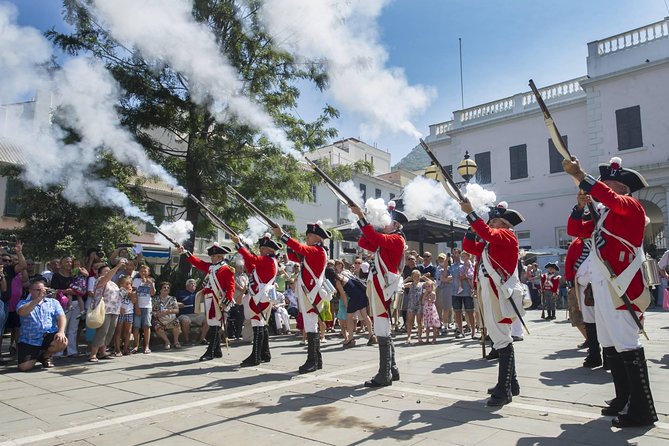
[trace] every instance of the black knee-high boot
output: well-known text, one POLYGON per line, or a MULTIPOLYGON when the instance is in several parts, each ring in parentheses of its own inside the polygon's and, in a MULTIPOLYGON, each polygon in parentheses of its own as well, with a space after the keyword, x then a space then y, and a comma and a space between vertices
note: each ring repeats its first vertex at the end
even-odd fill
POLYGON ((307 360, 298 370, 300 374, 308 373, 316 371, 318 368, 318 352, 316 344, 316 340, 320 340, 318 333, 307 332, 307 340, 308 344, 307 349, 307 360))
POLYGON ((587 368, 592 368, 597 367, 602 365, 602 361, 595 323, 585 323, 585 327, 587 339, 588 347, 588 354, 584 361, 583 366, 587 368))
POLYGON ((372 379, 365 382, 364 387, 380 387, 392 385, 392 376, 391 372, 392 362, 390 338, 386 337, 377 336, 379 348, 379 369, 376 375, 372 379))
POLYGON ((607 359, 613 380, 615 391, 615 398, 608 403, 609 405, 601 410, 602 415, 611 416, 615 416, 624 409, 628 402, 630 394, 629 384, 625 367, 622 357, 615 349, 615 347, 604 347, 603 352, 607 359))
POLYGON ((246 359, 241 362, 240 366, 245 367, 256 366, 260 364, 260 351, 261 351, 264 334, 263 327, 253 327, 253 341, 252 352, 246 359))
MULTIPOLYGON (((510 387, 512 396, 518 396, 520 393, 520 388, 517 376, 515 364, 515 352, 514 354, 514 359, 512 363, 512 371, 510 387)), ((497 386, 495 386, 488 389, 488 394, 493 394, 497 386)))
POLYGON ((271 361, 271 356, 269 344, 269 331, 267 325, 266 325, 262 327, 263 329, 263 338, 262 347, 260 353, 260 358, 261 362, 267 363, 271 361))
POLYGON ((499 355, 498 381, 490 398, 487 402, 487 406, 502 406, 511 402, 512 401, 511 384, 515 367, 515 360, 513 344, 510 344, 502 349, 498 349, 499 355))
POLYGON ((621 428, 626 427, 649 426, 658 420, 650 387, 648 371, 645 356, 644 349, 640 348, 636 350, 620 352, 627 375, 630 391, 629 405, 627 413, 619 415, 611 421, 613 426, 621 428))
POLYGON ((217 326, 215 331, 215 335, 213 347, 213 354, 214 358, 220 358, 223 356, 222 353, 221 345, 222 335, 223 331, 221 326, 217 326))
POLYGON ((214 335, 214 331, 215 327, 210 326, 206 336, 208 343, 207 349, 204 354, 200 357, 200 361, 206 361, 214 359, 213 351, 214 345, 213 341, 214 335))
POLYGON ((392 381, 399 381, 400 379, 400 373, 396 363, 394 342, 391 336, 389 338, 391 357, 391 371, 392 381))

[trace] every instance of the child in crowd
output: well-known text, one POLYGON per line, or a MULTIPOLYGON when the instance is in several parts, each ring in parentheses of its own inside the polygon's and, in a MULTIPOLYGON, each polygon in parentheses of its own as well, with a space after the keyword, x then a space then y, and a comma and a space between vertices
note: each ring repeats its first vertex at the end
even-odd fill
POLYGON ((129 354, 130 333, 131 334, 134 315, 134 309, 136 301, 136 296, 132 288, 132 283, 129 277, 126 276, 119 279, 117 282, 121 299, 120 313, 114 335, 114 343, 115 351, 114 356, 118 357, 129 354))
POLYGON ((73 267, 72 272, 73 278, 70 287, 74 292, 76 299, 78 303, 80 312, 79 317, 84 319, 86 314, 83 297, 87 294, 87 279, 88 275, 84 275, 82 272, 82 261, 76 258, 73 262, 73 267))
POLYGON ((421 299, 423 290, 423 284, 421 281, 421 274, 418 269, 414 269, 411 273, 411 276, 405 280, 404 287, 408 289, 407 297, 408 301, 407 308, 407 338, 406 343, 411 345, 412 329, 413 331, 414 318, 416 318, 418 327, 418 337, 419 343, 422 343, 422 317, 423 319, 421 299))
POLYGON ((434 282, 430 281, 426 281, 423 286, 422 302, 423 308, 423 321, 425 328, 426 341, 429 343, 430 331, 432 331, 432 343, 436 343, 436 338, 441 325, 441 323, 436 306, 436 294, 434 290, 434 282))

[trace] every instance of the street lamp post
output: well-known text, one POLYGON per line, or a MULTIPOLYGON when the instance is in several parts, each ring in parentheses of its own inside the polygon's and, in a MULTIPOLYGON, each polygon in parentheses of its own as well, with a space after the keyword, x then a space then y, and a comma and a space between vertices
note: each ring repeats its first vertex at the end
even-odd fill
MULTIPOLYGON (((456 169, 458 173, 464 180, 454 184, 459 188, 468 183, 475 175, 477 171, 477 166, 474 160, 471 159, 468 151, 466 151, 463 160, 458 165, 456 169)), ((425 169, 424 176, 435 180, 439 182, 445 181, 438 169, 433 163, 425 169)), ((452 250, 455 246, 453 221, 453 219, 450 222, 450 246, 452 250)))
POLYGON ((176 218, 176 215, 178 211, 178 207, 174 205, 174 201, 172 200, 170 204, 165 207, 166 217, 166 219, 170 222, 174 222, 176 218))

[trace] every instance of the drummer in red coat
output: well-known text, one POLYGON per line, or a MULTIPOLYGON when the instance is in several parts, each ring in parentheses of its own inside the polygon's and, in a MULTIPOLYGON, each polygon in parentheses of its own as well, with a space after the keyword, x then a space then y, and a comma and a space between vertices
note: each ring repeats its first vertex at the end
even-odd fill
POLYGON ((270 362, 271 356, 269 345, 269 333, 267 322, 271 309, 272 302, 276 295, 275 283, 277 271, 276 251, 282 249, 283 245, 272 240, 268 232, 258 242, 260 255, 253 254, 242 244, 237 236, 232 236, 231 240, 235 243, 238 253, 242 256, 245 268, 250 278, 248 290, 248 296, 244 296, 245 318, 250 319, 253 330, 253 346, 251 355, 241 362, 241 367, 256 366, 263 362, 270 362))
POLYGON ((517 309, 522 309, 522 294, 509 296, 507 290, 513 285, 517 285, 519 281, 517 272, 519 253, 519 241, 512 228, 525 220, 519 212, 507 208, 507 202, 502 202, 490 210, 488 224, 478 216, 470 203, 465 201, 461 204, 461 208, 467 215, 467 220, 471 226, 463 241, 463 250, 475 255, 480 260, 477 272, 477 281, 480 292, 478 298, 483 314, 486 329, 493 342, 493 346, 499 355, 498 381, 495 387, 490 389, 491 397, 487 402, 487 406, 502 406, 512 401, 512 395, 519 395, 520 389, 516 376, 515 357, 511 332, 511 324, 517 316, 507 300, 513 296, 517 309), (476 242, 477 234, 484 241, 476 242))
POLYGON ((644 229, 647 221, 643 205, 630 194, 648 186, 641 174, 631 169, 623 168, 621 158, 613 157, 609 163, 599 165, 600 179, 596 179, 583 171, 578 159, 563 160, 563 169, 580 182, 578 187, 604 206, 589 222, 582 219, 585 208, 585 200, 579 195, 569 220, 568 229, 573 235, 583 237, 591 236, 593 246, 588 257, 592 288, 594 296, 598 338, 603 347, 610 365, 617 397, 601 412, 605 415, 619 415, 611 421, 615 427, 643 426, 652 425, 657 419, 650 387, 644 349, 639 342, 639 328, 633 315, 642 321, 644 312, 650 302, 650 293, 643 280, 641 269, 645 256, 643 249, 644 229), (623 301, 622 295, 627 295, 631 303, 630 309, 623 301), (626 405, 627 413, 620 414, 626 405), (613 270, 614 278, 608 270, 613 270))
POLYGON ((351 211, 359 217, 358 224, 363 234, 358 241, 359 247, 374 253, 374 258, 372 271, 372 280, 368 279, 367 292, 374 321, 374 333, 378 339, 380 360, 379 371, 372 379, 363 383, 367 387, 378 387, 391 385, 392 381, 399 380, 399 372, 395 359, 395 351, 391 336, 390 311, 393 297, 403 283, 400 269, 403 259, 406 244, 404 235, 401 231, 402 225, 408 222, 407 218, 402 212, 395 210, 395 202, 391 201, 388 205, 388 209, 391 219, 390 223, 378 231, 366 220, 362 209, 356 206, 351 206, 351 211))
POLYGON ((205 313, 209 329, 207 333, 208 347, 205 353, 200 359, 201 361, 210 360, 216 357, 222 357, 221 346, 221 326, 224 321, 225 310, 232 301, 235 288, 234 270, 224 262, 224 256, 231 252, 230 248, 215 243, 206 250, 211 259, 210 263, 198 258, 180 246, 179 252, 187 255, 186 260, 196 268, 206 274, 203 284, 203 288, 200 292, 204 299, 205 313))
POLYGON ((324 244, 325 240, 331 238, 332 234, 324 228, 321 221, 307 225, 306 236, 306 244, 300 243, 283 232, 280 227, 273 228, 273 233, 287 245, 289 260, 301 263, 300 276, 297 281, 296 288, 298 299, 298 305, 303 317, 304 328, 307 334, 308 348, 308 355, 305 364, 299 367, 299 373, 309 373, 322 368, 322 357, 320 349, 320 341, 318 321, 325 302, 331 299, 332 293, 325 288, 325 270, 327 262, 327 254, 324 244))

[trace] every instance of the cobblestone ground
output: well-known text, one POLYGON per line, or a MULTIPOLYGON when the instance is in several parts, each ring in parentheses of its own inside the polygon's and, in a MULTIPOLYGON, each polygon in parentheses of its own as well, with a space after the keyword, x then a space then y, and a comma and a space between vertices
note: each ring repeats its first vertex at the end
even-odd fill
POLYGON ((377 349, 358 341, 358 347, 343 350, 339 339, 333 335, 323 347, 324 368, 318 373, 300 376, 295 373, 307 356, 297 337, 285 335, 271 338, 273 361, 256 368, 238 369, 238 363, 250 353, 250 344, 232 344, 221 360, 197 362, 205 347, 193 347, 135 355, 92 364, 82 359, 57 361, 55 368, 18 374, 13 366, 0 367, 0 445, 149 445, 242 444, 248 442, 276 445, 352 445, 361 444, 458 445, 494 444, 505 445, 617 445, 622 444, 669 445, 669 313, 648 312, 647 330, 652 340, 644 342, 649 363, 651 383, 660 420, 653 429, 612 429, 609 417, 599 416, 601 405, 614 395, 610 375, 600 368, 592 370, 580 367, 586 352, 575 348, 582 340, 561 311, 557 321, 544 322, 534 310, 526 317, 531 334, 516 344, 517 369, 522 390, 512 403, 499 409, 486 408, 486 389, 495 383, 498 364, 481 359, 481 346, 475 341, 441 336, 436 345, 404 345, 404 334, 396 338, 401 381, 380 390, 367 390, 360 384, 376 372, 378 361, 377 349))

